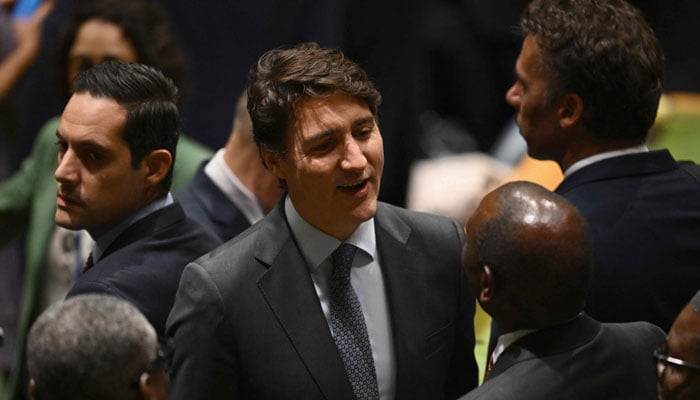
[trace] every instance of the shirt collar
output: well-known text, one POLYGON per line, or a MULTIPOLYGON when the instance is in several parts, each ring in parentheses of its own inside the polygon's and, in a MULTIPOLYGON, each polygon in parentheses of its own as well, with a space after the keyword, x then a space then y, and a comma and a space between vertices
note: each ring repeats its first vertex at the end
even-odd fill
POLYGON ((342 243, 348 243, 354 245, 369 255, 373 259, 377 259, 376 240, 376 235, 374 227, 374 217, 360 224, 356 230, 351 234, 349 238, 342 242, 331 236, 324 233, 311 225, 300 216, 294 207, 288 195, 284 203, 286 217, 293 235, 297 242, 303 256, 306 261, 311 273, 315 273, 323 261, 327 259, 342 243))
POLYGON ((648 147, 643 144, 623 149, 600 153, 588 157, 580 160, 571 165, 564 173, 564 178, 566 178, 575 172, 589 165, 606 159, 623 155, 647 152, 649 151, 648 147))
POLYGON ((114 240, 130 226, 139 220, 152 213, 173 203, 174 201, 170 192, 165 196, 156 200, 144 207, 125 219, 115 227, 110 230, 96 240, 92 253, 93 253, 93 259, 95 263, 101 258, 103 253, 114 240))
POLYGON ((497 361, 498 357, 502 354, 505 349, 511 345, 516 341, 522 337, 537 330, 535 329, 522 329, 503 334, 498 337, 497 343, 495 348, 493 352, 493 365, 497 361))
POLYGON ((219 149, 205 167, 204 170, 206 174, 223 193, 233 202, 246 218, 251 225, 264 217, 265 214, 256 197, 238 178, 231 170, 224 160, 224 149, 219 149))

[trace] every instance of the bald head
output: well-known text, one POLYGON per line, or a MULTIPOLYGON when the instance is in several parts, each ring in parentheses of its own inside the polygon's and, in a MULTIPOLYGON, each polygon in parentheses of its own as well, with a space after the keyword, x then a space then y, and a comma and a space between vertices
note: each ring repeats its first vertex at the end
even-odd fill
POLYGON ((277 177, 267 170, 260 156, 259 150, 254 140, 252 122, 246 106, 247 102, 247 95, 243 91, 236 104, 232 130, 224 149, 224 159, 227 165, 245 187, 253 193, 265 213, 269 212, 279 200, 284 192, 280 187, 277 177))
POLYGON ((587 224, 578 210, 564 198, 538 185, 527 182, 512 182, 499 187, 484 198, 467 223, 467 240, 464 247, 463 260, 471 287, 484 308, 497 322, 504 332, 517 329, 542 328, 563 322, 576 316, 583 308, 591 270, 590 257, 590 242, 587 224))
MULTIPOLYGON (((690 301, 677 316, 667 336, 666 350, 668 356, 681 360, 686 363, 696 366, 700 366, 700 290, 690 301)), ((665 400, 688 400, 700 398, 700 371, 695 368, 674 368, 672 364, 670 369, 667 365, 666 370, 672 370, 662 374, 659 379, 658 387, 659 391, 659 398, 665 400)))

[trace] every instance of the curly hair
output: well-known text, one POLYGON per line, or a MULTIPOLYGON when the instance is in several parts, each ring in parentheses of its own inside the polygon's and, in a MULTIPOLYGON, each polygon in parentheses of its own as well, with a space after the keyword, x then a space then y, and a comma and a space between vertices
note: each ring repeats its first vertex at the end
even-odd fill
POLYGON ((42 313, 33 325, 28 335, 27 358, 29 372, 37 387, 38 398, 65 399, 106 399, 127 398, 133 394, 130 390, 130 379, 155 356, 158 344, 155 330, 137 308, 124 300, 106 294, 84 294, 55 304, 42 313))
POLYGON ((278 154, 285 153, 285 134, 296 120, 295 107, 300 99, 326 97, 338 91, 365 102, 376 119, 381 96, 360 66, 345 57, 341 50, 322 48, 318 44, 311 42, 300 44, 292 48, 286 49, 277 48, 264 53, 250 72, 247 92, 248 98, 247 106, 252 120, 255 140, 259 147, 278 154))
POLYGON ((62 91, 67 98, 70 94, 69 83, 67 79, 68 58, 70 50, 74 44, 77 33, 85 22, 95 19, 103 20, 115 24, 121 28, 126 39, 130 41, 136 51, 139 63, 151 66, 161 71, 176 84, 179 90, 181 98, 189 91, 187 59, 175 40, 171 30, 169 19, 164 9, 152 1, 144 0, 82 0, 62 26, 60 43, 57 52, 59 80, 62 84, 62 91))
POLYGON ((623 0, 533 0, 525 10, 521 19, 521 28, 524 35, 533 35, 542 54, 540 67, 551 79, 547 97, 549 101, 568 92, 574 92, 584 100, 584 123, 587 129, 598 138, 607 139, 644 140, 655 119, 662 90, 664 56, 660 45, 651 28, 639 10, 623 0))

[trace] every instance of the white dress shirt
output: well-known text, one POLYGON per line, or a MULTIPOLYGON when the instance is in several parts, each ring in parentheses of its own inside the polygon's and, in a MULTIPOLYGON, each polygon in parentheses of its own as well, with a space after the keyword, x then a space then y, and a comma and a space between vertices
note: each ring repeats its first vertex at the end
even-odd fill
POLYGON ((325 317, 332 334, 330 315, 329 282, 332 271, 331 254, 343 243, 354 244, 358 249, 354 258, 351 271, 351 284, 357 295, 364 315, 377 376, 380 399, 385 400, 394 399, 396 370, 393 338, 383 277, 378 257, 374 224, 374 218, 362 223, 344 243, 318 230, 303 219, 296 211, 288 196, 285 201, 285 213, 293 235, 300 248, 309 270, 325 317))

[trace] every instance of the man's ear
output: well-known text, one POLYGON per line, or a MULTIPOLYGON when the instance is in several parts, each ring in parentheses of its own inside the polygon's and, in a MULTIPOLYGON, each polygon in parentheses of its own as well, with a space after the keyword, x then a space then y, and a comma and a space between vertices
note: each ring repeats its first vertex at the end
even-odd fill
POLYGON ((30 378, 28 384, 28 391, 32 399, 38 399, 37 392, 36 384, 33 378, 30 378))
POLYGON ((495 277, 492 270, 489 265, 484 265, 480 273, 479 277, 481 286, 481 290, 479 294, 479 302, 482 304, 487 304, 492 301, 495 294, 496 289, 495 284, 495 277))
POLYGON ((163 149, 158 149, 152 151, 145 156, 142 162, 146 167, 146 174, 145 178, 147 183, 154 185, 156 185, 164 179, 168 172, 172 164, 173 160, 171 153, 167 150, 163 149))
POLYGON ((286 179, 286 175, 284 170, 281 165, 280 155, 265 148, 261 148, 260 151, 261 158, 263 159, 265 165, 269 171, 279 179, 286 179))
POLYGON ((151 373, 143 372, 139 378, 139 386, 138 388, 142 399, 147 400, 167 400, 169 396, 169 391, 170 381, 167 373, 162 370, 158 370, 151 373))
POLYGON ((568 128, 573 126, 581 120, 584 110, 584 103, 582 98, 577 93, 566 93, 560 100, 559 111, 560 125, 563 128, 568 128))

